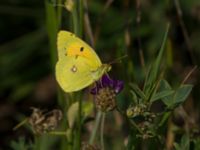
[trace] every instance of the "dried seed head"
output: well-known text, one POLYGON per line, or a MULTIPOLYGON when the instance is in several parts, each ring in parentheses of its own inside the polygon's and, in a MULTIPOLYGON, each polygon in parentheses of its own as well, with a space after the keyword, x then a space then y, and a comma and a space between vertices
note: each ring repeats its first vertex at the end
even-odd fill
POLYGON ((109 87, 105 87, 100 89, 99 90, 99 91, 97 95, 96 96, 96 107, 100 110, 104 112, 107 112, 113 110, 116 106, 116 100, 115 102, 116 95, 115 91, 111 88, 109 87))
POLYGON ((31 115, 28 119, 28 123, 30 124, 32 128, 34 133, 36 134, 40 134, 45 133, 45 132, 54 130, 58 125, 60 121, 62 118, 62 114, 61 110, 55 109, 49 112, 45 113, 44 114, 44 110, 41 110, 37 108, 33 108, 32 107, 33 111, 31 115))
POLYGON ((53 110, 46 115, 46 119, 44 123, 43 122, 43 126, 46 131, 49 131, 56 130, 54 129, 58 126, 59 122, 62 118, 62 112, 60 110, 56 109, 53 110))

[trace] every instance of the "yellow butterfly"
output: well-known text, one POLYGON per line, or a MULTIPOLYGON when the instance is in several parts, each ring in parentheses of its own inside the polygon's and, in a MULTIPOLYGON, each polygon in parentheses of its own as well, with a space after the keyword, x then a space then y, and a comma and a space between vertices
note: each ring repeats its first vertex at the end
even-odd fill
POLYGON ((103 64, 93 49, 86 43, 79 38, 74 34, 70 32, 60 30, 62 31, 59 31, 57 39, 58 59, 56 66, 56 79, 61 87, 65 92, 71 92, 80 90, 99 80, 103 75, 111 69, 111 66, 108 64, 103 64))

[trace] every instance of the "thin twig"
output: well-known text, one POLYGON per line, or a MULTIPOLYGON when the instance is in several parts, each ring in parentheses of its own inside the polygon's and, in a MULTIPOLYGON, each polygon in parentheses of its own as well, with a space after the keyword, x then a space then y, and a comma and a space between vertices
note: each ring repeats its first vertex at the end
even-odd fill
POLYGON ((188 73, 184 79, 181 84, 183 85, 191 75, 197 68, 197 66, 194 66, 193 69, 191 69, 189 73, 188 73))
POLYGON ((88 34, 91 46, 94 47, 94 39, 92 30, 89 17, 88 13, 88 9, 87 0, 84 0, 83 3, 85 12, 84 10, 84 22, 85 26, 84 26, 87 33, 88 34))
POLYGON ((107 0, 102 11, 102 12, 99 17, 96 24, 94 35, 94 44, 95 44, 99 35, 100 31, 101 23, 102 23, 102 19, 103 19, 106 12, 114 0, 107 0))
MULTIPOLYGON (((146 74, 145 64, 144 55, 142 47, 141 38, 139 34, 137 37, 138 46, 139 50, 140 62, 144 72, 146 74)), ((141 16, 141 2, 140 0, 136 0, 136 20, 137 28, 138 32, 140 30, 141 16)))
POLYGON ((192 50, 192 46, 190 40, 187 29, 186 30, 185 24, 182 18, 182 11, 181 9, 179 0, 174 0, 174 4, 176 8, 177 15, 180 26, 183 33, 184 39, 186 43, 187 48, 189 55, 190 58, 193 64, 195 63, 195 58, 192 50))
POLYGON ((174 135, 175 137, 173 130, 173 125, 174 127, 171 116, 168 121, 167 138, 166 136, 166 148, 167 150, 171 150, 173 146, 174 140, 174 135))
POLYGON ((17 130, 17 129, 26 123, 27 123, 28 119, 27 117, 26 119, 25 119, 18 124, 13 128, 13 131, 17 130))
POLYGON ((78 147, 80 150, 81 146, 81 135, 82 121, 82 100, 80 97, 79 99, 78 103, 79 101, 78 115, 78 135, 77 133, 78 141, 78 147))

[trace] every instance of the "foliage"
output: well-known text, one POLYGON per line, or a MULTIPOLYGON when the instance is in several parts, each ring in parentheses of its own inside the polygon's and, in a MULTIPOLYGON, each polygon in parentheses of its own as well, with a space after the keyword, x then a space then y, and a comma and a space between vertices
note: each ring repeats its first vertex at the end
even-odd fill
POLYGON ((18 0, 12 1, 2 0, 0 8, 1 19, 0 24, 1 35, 0 40, 0 96, 1 100, 0 107, 1 120, 0 133, 4 137, 0 142, 0 149, 11 149, 16 150, 35 149, 50 150, 56 149, 60 150, 94 149, 132 150, 137 149, 189 149, 198 150, 200 146, 199 133, 199 78, 198 68, 200 53, 199 49, 200 29, 200 17, 199 8, 200 4, 198 0, 184 1, 177 0, 169 1, 130 1, 126 0, 122 1, 58 0, 46 0, 42 1, 36 0, 18 0), (55 80, 54 71, 57 58, 56 42, 57 32, 61 29, 71 31, 91 45, 103 62, 111 63, 113 69, 109 73, 112 82, 120 80, 124 85, 122 92, 115 93, 115 88, 109 85, 105 88, 102 84, 102 79, 98 83, 104 94, 96 92, 93 97, 88 89, 96 89, 92 86, 75 93, 64 93, 55 80), (29 129, 33 125, 42 129, 49 128, 38 135, 29 129), (106 109, 108 96, 112 90, 112 99, 109 104, 113 102, 112 109, 106 109), (62 121, 56 122, 59 120, 57 114, 49 110, 62 110, 62 121), (31 114, 31 107, 36 107, 39 112, 31 114), (30 118, 35 118, 31 125, 30 118), (125 54, 128 57, 122 58, 125 54), (101 110, 97 108, 106 108, 101 110))

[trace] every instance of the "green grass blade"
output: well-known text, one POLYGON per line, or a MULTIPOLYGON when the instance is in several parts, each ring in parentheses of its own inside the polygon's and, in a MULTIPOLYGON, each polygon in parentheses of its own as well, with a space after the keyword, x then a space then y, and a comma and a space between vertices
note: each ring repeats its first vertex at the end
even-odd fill
POLYGON ((146 94, 150 95, 152 94, 148 94, 150 92, 154 82, 155 82, 158 76, 158 73, 160 69, 160 66, 162 58, 164 52, 165 46, 166 43, 169 30, 169 25, 168 23, 166 31, 164 35, 163 41, 158 55, 147 77, 144 85, 144 93, 146 94))
POLYGON ((46 21, 47 29, 49 40, 50 50, 51 62, 52 66, 52 70, 54 70, 57 59, 56 41, 58 29, 58 22, 56 10, 54 6, 50 3, 49 2, 48 0, 45 1, 46 13, 46 21))
POLYGON ((142 90, 135 84, 130 84, 130 85, 133 90, 138 96, 144 100, 146 100, 146 97, 142 90))

